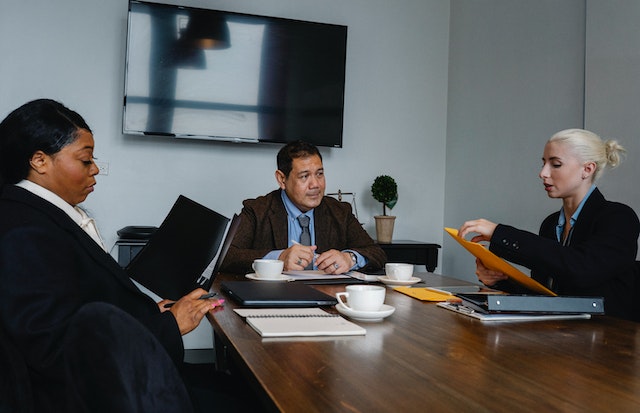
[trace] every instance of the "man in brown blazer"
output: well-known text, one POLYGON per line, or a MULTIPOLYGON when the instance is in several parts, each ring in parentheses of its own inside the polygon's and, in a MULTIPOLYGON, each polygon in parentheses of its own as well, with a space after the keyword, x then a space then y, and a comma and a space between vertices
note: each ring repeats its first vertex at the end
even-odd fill
POLYGON ((253 260, 260 258, 279 259, 283 261, 285 270, 317 269, 329 274, 343 273, 354 269, 379 269, 386 263, 386 255, 367 233, 352 213, 351 205, 323 195, 326 186, 321 154, 314 145, 301 141, 287 143, 278 153, 275 177, 280 189, 254 199, 245 200, 240 214, 241 222, 222 267, 223 271, 239 273, 250 272, 253 260), (309 222, 308 232, 305 228, 305 221, 309 222))

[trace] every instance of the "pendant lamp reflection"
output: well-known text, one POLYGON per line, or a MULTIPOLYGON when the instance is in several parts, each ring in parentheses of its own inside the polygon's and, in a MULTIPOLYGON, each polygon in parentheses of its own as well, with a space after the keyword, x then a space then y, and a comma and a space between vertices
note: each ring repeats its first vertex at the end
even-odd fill
POLYGON ((200 10, 192 13, 183 34, 184 41, 192 43, 196 47, 209 50, 220 49, 225 49, 230 47, 230 43, 229 28, 221 13, 213 11, 200 10))

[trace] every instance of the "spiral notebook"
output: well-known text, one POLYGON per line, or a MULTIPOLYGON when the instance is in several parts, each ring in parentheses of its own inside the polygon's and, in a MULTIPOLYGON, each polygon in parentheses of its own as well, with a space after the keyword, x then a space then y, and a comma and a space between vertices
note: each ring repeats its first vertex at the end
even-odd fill
POLYGON ((339 315, 326 312, 319 308, 266 308, 264 309, 233 309, 237 314, 245 318, 247 323, 263 337, 326 336, 366 335, 365 329, 345 319, 339 315))

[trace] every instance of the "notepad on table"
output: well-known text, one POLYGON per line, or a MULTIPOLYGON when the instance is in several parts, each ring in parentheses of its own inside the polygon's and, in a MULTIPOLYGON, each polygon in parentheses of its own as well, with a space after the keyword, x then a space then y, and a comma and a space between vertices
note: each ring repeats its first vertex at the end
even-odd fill
POLYGON ((263 337, 323 336, 366 335, 366 330, 354 323, 345 319, 339 315, 328 313, 319 308, 263 308, 261 309, 233 309, 236 313, 245 318, 247 323, 263 337))

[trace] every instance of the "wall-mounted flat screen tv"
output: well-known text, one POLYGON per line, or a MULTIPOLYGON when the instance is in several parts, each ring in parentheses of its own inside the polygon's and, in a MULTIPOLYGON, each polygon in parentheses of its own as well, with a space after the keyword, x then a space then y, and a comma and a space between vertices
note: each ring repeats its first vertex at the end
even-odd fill
POLYGON ((262 142, 283 143, 299 139, 309 141, 319 146, 342 147, 347 26, 161 4, 131 0, 129 4, 123 120, 123 133, 127 134, 220 140, 239 142, 262 142))

